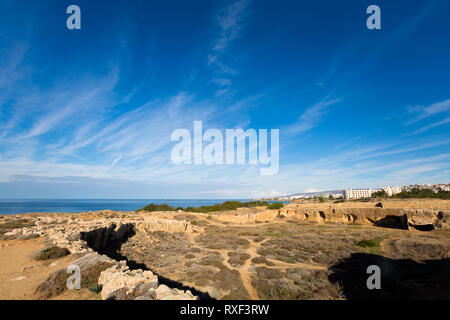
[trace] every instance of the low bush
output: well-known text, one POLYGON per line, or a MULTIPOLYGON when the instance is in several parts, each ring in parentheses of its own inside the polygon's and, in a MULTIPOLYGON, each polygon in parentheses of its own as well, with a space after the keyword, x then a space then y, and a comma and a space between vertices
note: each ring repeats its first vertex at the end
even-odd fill
POLYGON ((267 209, 279 209, 284 207, 283 203, 279 202, 276 202, 267 206, 267 209))
POLYGON ((236 252, 232 251, 228 253, 229 259, 228 258, 228 263, 233 266, 238 267, 244 265, 247 260, 251 257, 249 254, 241 252, 236 252))
POLYGON ((434 198, 446 200, 446 199, 450 199, 450 191, 445 191, 440 189, 436 192, 430 189, 424 189, 414 188, 410 191, 403 191, 399 193, 392 196, 392 198, 434 198))
POLYGON ((107 262, 100 262, 96 264, 89 267, 84 270, 82 270, 81 287, 83 288, 87 288, 91 291, 90 289, 95 286, 98 286, 98 280, 100 276, 101 272, 111 267, 111 264, 107 262))
POLYGON ((39 299, 48 299, 52 297, 57 296, 61 294, 66 290, 67 286, 67 280, 70 275, 63 268, 50 275, 47 280, 42 283, 37 287, 36 292, 39 296, 39 299))
POLYGON ((251 262, 254 264, 264 264, 268 266, 273 266, 276 264, 272 263, 274 262, 268 261, 265 257, 259 256, 252 258, 251 262))
POLYGON ((177 211, 177 209, 173 207, 166 204, 159 204, 161 205, 153 204, 154 203, 150 204, 141 209, 137 210, 137 212, 144 211, 152 212, 157 211, 177 211))
POLYGON ((238 208, 247 208, 259 206, 267 206, 269 203, 266 201, 253 201, 249 202, 231 201, 227 201, 221 204, 216 204, 209 206, 192 207, 188 207, 184 210, 187 212, 190 212, 207 213, 224 211, 229 210, 235 210, 238 208))
POLYGON ((96 294, 100 293, 102 289, 102 286, 97 284, 92 285, 89 289, 89 291, 90 291, 96 294))
POLYGON ((248 202, 232 201, 227 201, 220 204, 215 204, 210 206, 188 207, 184 209, 180 207, 175 208, 166 204, 162 204, 158 205, 152 203, 141 209, 137 210, 137 212, 144 211, 152 212, 157 211, 175 211, 182 210, 187 212, 204 213, 218 212, 228 210, 235 210, 238 208, 249 208, 259 206, 268 206, 270 202, 266 201, 252 201, 248 202))
MULTIPOLYGON (((66 272, 65 268, 57 271, 52 274, 42 283, 37 287, 36 292, 39 296, 39 299, 47 299, 63 294, 67 289, 67 281, 70 275, 66 272)), ((85 288, 94 293, 99 293, 102 289, 98 282, 101 272, 111 267, 111 264, 107 262, 100 262, 85 269, 81 271, 81 288, 85 288)))
POLYGON ((382 240, 381 238, 376 238, 378 239, 367 239, 359 241, 356 244, 357 246, 365 248, 379 248, 382 240))
POLYGON ((70 254, 70 252, 68 249, 55 246, 48 248, 46 248, 40 251, 33 256, 34 260, 40 261, 54 259, 66 256, 70 254))

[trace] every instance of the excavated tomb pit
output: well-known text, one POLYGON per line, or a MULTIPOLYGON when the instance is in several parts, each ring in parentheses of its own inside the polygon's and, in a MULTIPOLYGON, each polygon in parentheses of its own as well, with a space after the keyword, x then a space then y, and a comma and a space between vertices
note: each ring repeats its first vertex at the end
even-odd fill
POLYGON ((137 234, 134 224, 129 223, 127 224, 123 224, 118 227, 114 223, 110 226, 92 230, 87 232, 80 232, 80 239, 86 241, 87 245, 96 252, 100 254, 105 255, 117 261, 125 261, 130 270, 135 270, 140 269, 144 271, 147 270, 158 276, 159 284, 163 284, 169 287, 185 291, 187 290, 191 291, 193 295, 197 296, 202 300, 210 300, 212 299, 208 293, 200 291, 192 287, 186 286, 179 282, 165 277, 158 274, 144 264, 135 261, 121 254, 121 247, 132 237, 137 234))

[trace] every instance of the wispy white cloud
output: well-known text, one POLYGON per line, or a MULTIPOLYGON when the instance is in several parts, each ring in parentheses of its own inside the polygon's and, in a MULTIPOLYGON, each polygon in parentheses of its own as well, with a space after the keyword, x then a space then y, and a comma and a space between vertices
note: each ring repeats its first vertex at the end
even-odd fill
POLYGON ((28 51, 29 45, 25 43, 21 42, 15 44, 13 48, 9 50, 0 50, 0 89, 4 89, 6 85, 9 86, 13 83, 25 77, 27 69, 22 63, 25 56, 28 51))
POLYGON ((216 92, 216 96, 221 96, 230 90, 223 88, 231 86, 231 80, 228 76, 236 75, 237 71, 224 62, 223 56, 227 55, 227 60, 234 55, 230 55, 229 50, 231 43, 239 37, 245 24, 245 19, 248 17, 249 13, 250 0, 237 0, 220 9, 216 16, 216 22, 219 30, 218 35, 213 42, 212 48, 208 56, 208 65, 214 67, 216 73, 220 75, 220 77, 214 77, 212 82, 222 88, 216 92))
POLYGON ((113 163, 112 161, 111 167, 115 166, 123 157, 121 154, 120 156, 113 160, 113 163))
POLYGON ((325 115, 330 111, 329 107, 338 103, 342 100, 340 99, 342 98, 330 99, 326 98, 312 106, 307 109, 299 118, 295 123, 283 129, 283 133, 290 135, 297 135, 305 132, 317 126, 325 115))
POLYGON ((437 116, 439 115, 441 118, 440 120, 426 125, 423 125, 409 134, 415 135, 423 133, 437 127, 450 123, 450 99, 449 99, 426 106, 420 106, 408 107, 408 113, 416 115, 405 124, 409 126, 414 124, 416 127, 418 123, 437 116), (446 117, 442 119, 442 116, 446 116, 446 117))
POLYGON ((10 140, 22 140, 38 137, 58 127, 64 126, 68 130, 76 126, 77 122, 82 122, 96 114, 101 113, 104 108, 113 106, 120 101, 114 100, 113 90, 118 80, 117 70, 114 70, 103 78, 80 80, 81 85, 67 85, 65 81, 58 82, 59 84, 52 88, 48 89, 42 89, 37 86, 29 88, 31 94, 24 93, 17 99, 13 98, 13 103, 9 108, 11 114, 8 121, 4 127, 1 136, 6 137, 10 140))
POLYGON ((444 119, 439 121, 425 126, 413 132, 413 134, 419 134, 427 131, 436 127, 450 123, 450 117, 448 117, 444 119))
POLYGON ((417 114, 414 119, 410 120, 407 124, 412 124, 417 122, 428 118, 441 113, 445 113, 450 112, 450 99, 443 101, 434 103, 430 105, 426 106, 420 106, 409 107, 408 110, 410 113, 417 114))
POLYGON ((234 40, 238 37, 242 28, 242 24, 248 13, 246 10, 248 7, 251 1, 247 0, 238 0, 225 7, 221 11, 217 16, 217 22, 219 26, 221 31, 220 36, 216 41, 213 48, 213 52, 219 53, 228 47, 229 43, 234 40))

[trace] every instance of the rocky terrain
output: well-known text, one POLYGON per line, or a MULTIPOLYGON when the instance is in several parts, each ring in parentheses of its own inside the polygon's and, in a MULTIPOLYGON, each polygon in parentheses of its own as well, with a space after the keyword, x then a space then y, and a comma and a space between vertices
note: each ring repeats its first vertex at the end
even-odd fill
POLYGON ((416 200, 410 201, 386 200, 384 201, 336 203, 292 203, 279 210, 268 210, 264 208, 248 208, 208 214, 179 212, 120 212, 106 211, 75 214, 33 214, 0 216, 0 258, 15 262, 0 268, 0 299, 136 299, 140 300, 201 299, 319 299, 390 298, 450 299, 450 201, 432 200, 416 200), (383 274, 386 290, 370 293, 365 287, 366 269, 369 264, 381 265, 390 272, 383 274), (81 290, 68 290, 66 284, 69 275, 65 269, 71 265, 77 265, 81 271, 81 290), (33 288, 20 289, 22 281, 33 288))

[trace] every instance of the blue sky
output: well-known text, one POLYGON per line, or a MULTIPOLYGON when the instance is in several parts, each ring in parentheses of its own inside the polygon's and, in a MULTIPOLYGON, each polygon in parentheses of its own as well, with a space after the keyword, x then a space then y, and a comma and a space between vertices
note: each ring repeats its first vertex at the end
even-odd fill
POLYGON ((418 183, 442 183, 450 181, 450 30, 448 1, 366 1, 362 0, 338 1, 201 1, 114 1, 54 0, 38 1, 0 0, 0 198, 242 198, 308 191, 418 183), (192 129, 195 120, 203 121, 204 128, 280 129, 280 169, 276 176, 261 176, 257 165, 175 165, 170 161, 171 133, 178 128, 192 129), (66 8, 72 4, 80 5, 82 15, 82 30, 69 31, 66 27, 66 8), (371 3, 381 7, 382 30, 368 30, 366 9, 371 3))

